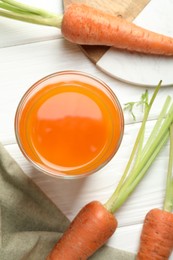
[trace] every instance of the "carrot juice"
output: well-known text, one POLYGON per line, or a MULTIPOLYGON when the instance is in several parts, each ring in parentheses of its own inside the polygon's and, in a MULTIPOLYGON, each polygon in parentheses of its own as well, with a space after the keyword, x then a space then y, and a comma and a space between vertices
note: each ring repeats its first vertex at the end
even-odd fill
POLYGON ((113 156, 119 147, 122 137, 124 124, 122 111, 118 101, 114 93, 101 81, 85 73, 74 71, 64 71, 47 76, 33 85, 24 95, 18 106, 15 119, 15 132, 19 146, 27 159, 32 162, 35 167, 48 174, 59 177, 67 177, 84 176, 94 172, 106 164, 113 156))

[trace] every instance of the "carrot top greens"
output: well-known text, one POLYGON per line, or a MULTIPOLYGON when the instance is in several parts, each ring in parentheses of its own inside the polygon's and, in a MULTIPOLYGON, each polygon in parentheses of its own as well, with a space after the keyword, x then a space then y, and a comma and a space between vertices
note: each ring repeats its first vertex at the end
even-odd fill
POLYGON ((173 168, 173 123, 170 128, 170 144, 169 159, 168 170, 167 177, 166 188, 166 192, 165 197, 164 204, 163 208, 165 211, 172 212, 173 208, 173 174, 172 176, 173 168))
POLYGON ((42 25, 51 26, 59 28, 61 28, 61 24, 63 16, 64 15, 58 15, 39 8, 33 7, 29 5, 23 4, 23 3, 12 0, 0 0, 0 16, 17 20, 30 23, 42 25))
MULTIPOLYGON (((142 123, 140 128, 133 148, 130 157, 123 174, 118 184, 116 189, 110 198, 105 204, 106 209, 113 213, 124 203, 129 196, 134 190, 138 184, 142 179, 158 154, 167 141, 169 137, 169 130, 171 125, 173 121, 173 103, 169 95, 166 100, 155 124, 147 140, 145 140, 145 130, 148 117, 153 103, 161 86, 161 81, 156 88, 151 99, 149 103, 145 101, 144 115, 142 123)), ((173 204, 173 180, 170 173, 168 177, 167 192, 166 198, 165 207, 168 208, 167 204, 173 204)), ((170 162, 170 171, 172 166, 170 162)))

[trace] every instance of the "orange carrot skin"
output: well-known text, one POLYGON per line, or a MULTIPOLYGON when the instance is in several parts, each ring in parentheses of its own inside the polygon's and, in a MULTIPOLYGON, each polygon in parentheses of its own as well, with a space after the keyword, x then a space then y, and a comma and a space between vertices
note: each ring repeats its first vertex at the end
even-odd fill
POLYGON ((137 256, 137 260, 168 260, 171 253, 173 249, 173 214, 159 209, 153 209, 147 214, 145 219, 144 222, 143 229, 141 235, 140 245, 139 250, 137 256))
POLYGON ((63 35, 67 40, 77 44, 86 45, 101 45, 112 46, 116 48, 124 49, 132 51, 150 54, 167 55, 173 55, 173 38, 165 36, 149 31, 138 26, 126 20, 121 17, 111 15, 103 12, 94 8, 81 3, 76 3, 68 6, 64 14, 61 30, 63 35))
POLYGON ((96 201, 92 201, 92 202, 83 207, 72 222, 67 230, 60 239, 52 250, 46 260, 79 260, 77 259, 83 260, 88 259, 88 257, 92 255, 96 250, 102 246, 115 231, 117 226, 117 221, 113 215, 109 212, 107 210, 100 202, 96 201))

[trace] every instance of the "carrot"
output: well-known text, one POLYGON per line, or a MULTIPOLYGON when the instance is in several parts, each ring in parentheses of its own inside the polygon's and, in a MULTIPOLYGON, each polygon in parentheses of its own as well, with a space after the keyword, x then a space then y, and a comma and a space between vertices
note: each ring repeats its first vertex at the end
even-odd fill
POLYGON ((142 232, 141 236, 140 245, 139 251, 137 256, 137 260, 146 260, 144 259, 151 260, 167 260, 169 257, 172 251, 173 247, 173 214, 163 210, 157 209, 151 209, 153 210, 149 211, 145 218, 142 232))
POLYGON ((62 33, 66 39, 74 43, 85 45, 99 45, 114 46, 112 47, 133 51, 151 54, 168 55, 173 55, 173 38, 168 37, 149 31, 138 26, 118 16, 114 16, 101 11, 86 5, 82 4, 71 4, 67 9, 64 15, 62 23, 62 33))
POLYGON ((63 15, 58 15, 14 1, 15 0, 0 0, 0 15, 5 17, 19 20, 31 23, 56 27, 61 29, 63 35, 67 40, 76 44, 87 45, 101 45, 112 46, 116 48, 121 49, 149 54, 162 55, 169 56, 173 55, 173 38, 149 31, 136 25, 131 22, 129 22, 123 18, 109 14, 97 9, 81 3, 73 3, 68 6, 63 15))
POLYGON ((170 151, 168 169, 165 198, 164 203, 163 210, 159 209, 153 209, 149 211, 145 218, 141 235, 139 248, 137 256, 137 260, 154 260, 152 259, 159 260, 167 260, 171 254, 173 249, 173 216, 172 212, 173 208, 173 178, 172 174, 173 166, 173 123, 170 128, 170 151))
POLYGON ((117 225, 117 221, 113 215, 107 211, 105 207, 101 203, 97 201, 92 201, 92 202, 84 206, 72 222, 70 226, 56 245, 48 257, 47 260, 61 259, 68 260, 80 259, 81 260, 87 259, 90 256, 107 241, 109 237, 113 234, 116 229, 117 225))

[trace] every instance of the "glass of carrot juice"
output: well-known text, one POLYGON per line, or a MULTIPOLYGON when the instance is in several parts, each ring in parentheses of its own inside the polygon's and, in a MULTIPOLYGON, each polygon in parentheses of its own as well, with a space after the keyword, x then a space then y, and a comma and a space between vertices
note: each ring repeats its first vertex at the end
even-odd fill
POLYGON ((40 80, 30 87, 24 95, 18 105, 15 117, 15 133, 17 142, 25 157, 40 171, 52 176, 64 178, 73 178, 86 176, 95 172, 101 168, 110 161, 117 151, 120 145, 122 139, 124 128, 124 119, 122 110, 119 101, 114 93, 105 83, 91 75, 78 71, 61 71, 56 73, 49 75, 40 80))

